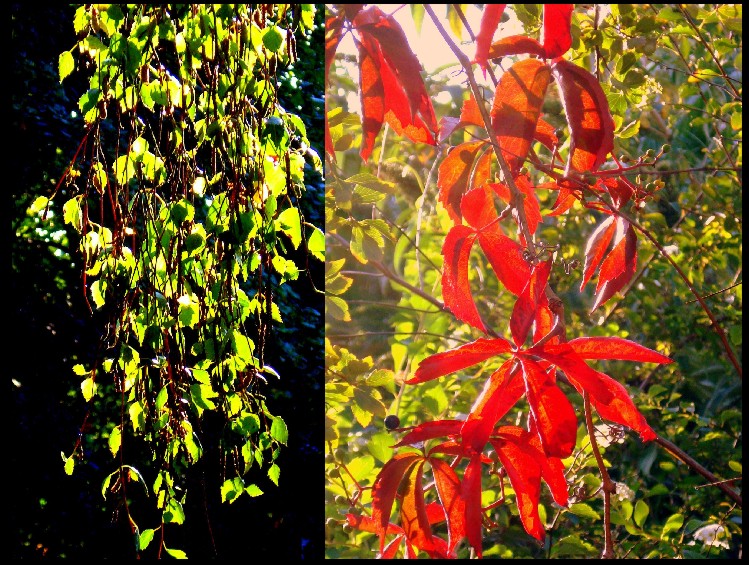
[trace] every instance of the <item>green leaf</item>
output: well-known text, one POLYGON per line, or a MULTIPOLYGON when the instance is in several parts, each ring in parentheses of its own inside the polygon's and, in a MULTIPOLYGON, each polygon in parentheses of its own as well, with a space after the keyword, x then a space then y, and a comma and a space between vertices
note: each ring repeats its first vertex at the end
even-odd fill
POLYGON ((288 430, 284 420, 279 416, 275 416, 272 423, 270 431, 271 437, 280 443, 286 445, 288 440, 288 430))
POLYGON ((644 500, 638 500, 635 506, 634 511, 634 518, 635 524, 641 527, 646 519, 649 513, 649 507, 644 500))
POLYGON ((103 279, 98 279, 92 283, 91 288, 91 292, 93 300, 97 309, 102 307, 105 303, 104 293, 107 287, 107 281, 103 279))
POLYGON ((86 402, 90 401, 95 394, 97 390, 97 385, 94 381, 93 377, 89 377, 81 383, 81 388, 84 398, 86 402))
POLYGON ((255 484, 250 484, 247 488, 246 486, 245 492, 252 497, 256 497, 262 495, 263 491, 255 484))
POLYGON ((117 454, 120 448, 122 439, 121 430, 120 425, 114 427, 108 438, 108 443, 110 451, 113 457, 117 454))
POLYGON ((164 544, 164 550, 171 556, 177 559, 186 559, 188 558, 186 554, 183 550, 173 549, 171 549, 167 548, 164 544))
POLYGON ((738 473, 742 473, 742 465, 740 462, 736 461, 729 461, 728 464, 729 468, 734 471, 738 473))
POLYGON ((278 486, 278 482, 280 477, 280 467, 275 463, 268 469, 268 476, 275 485, 278 486))
POLYGON ((275 25, 271 25, 264 30, 262 38, 263 45, 269 50, 273 52, 277 52, 283 44, 284 37, 275 25))
POLYGON ((70 456, 72 457, 64 458, 65 463, 64 466, 65 473, 68 475, 72 475, 73 473, 74 468, 75 464, 75 456, 70 456))
POLYGON ((61 82, 73 71, 75 67, 75 63, 74 59, 72 55, 69 51, 65 51, 59 55, 58 61, 58 65, 60 81, 61 82))
POLYGON ((68 223, 79 232, 83 229, 83 214, 80 205, 80 196, 74 197, 67 201, 63 206, 63 218, 65 223, 68 223))
POLYGON ((569 511, 575 515, 580 517, 587 518, 595 520, 599 520, 600 518, 599 514, 590 506, 584 503, 578 503, 570 506, 569 511))
POLYGON ((295 249, 298 249, 302 237, 300 216, 297 208, 291 207, 281 212, 275 221, 277 230, 281 231, 289 237, 295 249))
POLYGON ((185 517, 183 506, 177 499, 171 498, 168 503, 167 507, 163 513, 163 518, 166 523, 173 523, 180 524, 184 523, 185 517))
POLYGON ((218 396, 217 392, 214 392, 210 385, 198 384, 194 384, 189 387, 194 404, 203 409, 214 410, 216 409, 216 405, 210 399, 218 396))
POLYGON ((231 505, 245 489, 244 482, 241 477, 235 477, 235 478, 226 480, 222 485, 220 489, 222 502, 228 501, 231 505))
POLYGON ((325 237, 323 231, 316 227, 315 226, 313 232, 310 236, 307 243, 307 247, 310 253, 316 258, 321 261, 325 262, 325 237))
POLYGON ((138 540, 139 551, 145 550, 152 540, 154 536, 155 530, 153 529, 147 529, 140 533, 138 540))
POLYGON ((90 372, 81 364, 77 364, 73 366, 73 371, 76 375, 80 376, 84 376, 88 374, 90 372))
POLYGON ((232 423, 232 429, 245 436, 248 436, 255 433, 260 429, 260 420, 258 414, 243 412, 239 418, 232 423))
POLYGON ((672 532, 677 531, 681 528, 684 523, 684 515, 676 513, 670 516, 664 525, 661 535, 661 539, 664 539, 668 534, 672 532))

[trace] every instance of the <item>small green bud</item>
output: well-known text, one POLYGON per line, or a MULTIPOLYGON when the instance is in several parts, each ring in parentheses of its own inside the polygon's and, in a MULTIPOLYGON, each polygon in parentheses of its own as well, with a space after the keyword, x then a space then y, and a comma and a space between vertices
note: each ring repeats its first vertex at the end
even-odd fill
POLYGON ((671 145, 669 144, 664 144, 661 149, 661 153, 664 154, 668 153, 671 149, 671 145))

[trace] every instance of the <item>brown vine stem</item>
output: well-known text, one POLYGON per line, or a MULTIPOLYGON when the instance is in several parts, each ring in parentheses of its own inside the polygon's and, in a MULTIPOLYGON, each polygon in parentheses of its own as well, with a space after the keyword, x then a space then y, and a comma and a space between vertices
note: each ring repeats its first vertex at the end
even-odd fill
POLYGON ((583 394, 586 425, 593 453, 597 463, 602 479, 602 489, 604 501, 604 529, 605 543, 603 551, 601 555, 601 559, 611 559, 615 557, 611 529, 611 495, 615 490, 615 484, 611 479, 606 468, 595 438, 595 430, 592 420, 592 411, 589 394, 585 391, 583 394))
POLYGON ((742 499, 741 495, 731 488, 726 480, 722 480, 704 467, 680 448, 670 441, 657 435, 655 441, 673 456, 707 479, 711 484, 706 486, 715 486, 721 490, 733 500, 740 507, 742 507, 742 499))

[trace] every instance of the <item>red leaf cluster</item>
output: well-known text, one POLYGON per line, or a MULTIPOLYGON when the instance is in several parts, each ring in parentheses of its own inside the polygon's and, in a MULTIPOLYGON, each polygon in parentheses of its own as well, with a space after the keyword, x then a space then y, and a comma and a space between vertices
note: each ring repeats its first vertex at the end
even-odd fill
MULTIPOLYGON (((360 154, 365 162, 372 153, 376 138, 384 122, 388 123, 398 135, 403 135, 416 142, 436 144, 434 134, 439 130, 432 104, 421 76, 421 65, 410 47, 400 24, 375 5, 362 10, 361 5, 354 9, 349 4, 344 6, 337 16, 331 16, 326 23, 326 77, 342 33, 345 21, 349 21, 358 36, 356 40, 359 56, 359 90, 362 107, 362 120, 363 136, 360 154)), ((326 151, 335 159, 329 132, 326 124, 326 151)))

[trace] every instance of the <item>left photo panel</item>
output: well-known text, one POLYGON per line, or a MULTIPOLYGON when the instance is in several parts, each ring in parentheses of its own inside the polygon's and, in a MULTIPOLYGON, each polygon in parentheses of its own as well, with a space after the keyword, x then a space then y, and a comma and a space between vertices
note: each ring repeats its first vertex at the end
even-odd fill
POLYGON ((170 5, 96 4, 35 7, 11 5, 11 234, 10 313, 11 432, 7 451, 11 476, 12 559, 65 558, 322 558, 324 549, 324 168, 324 4, 170 5))

